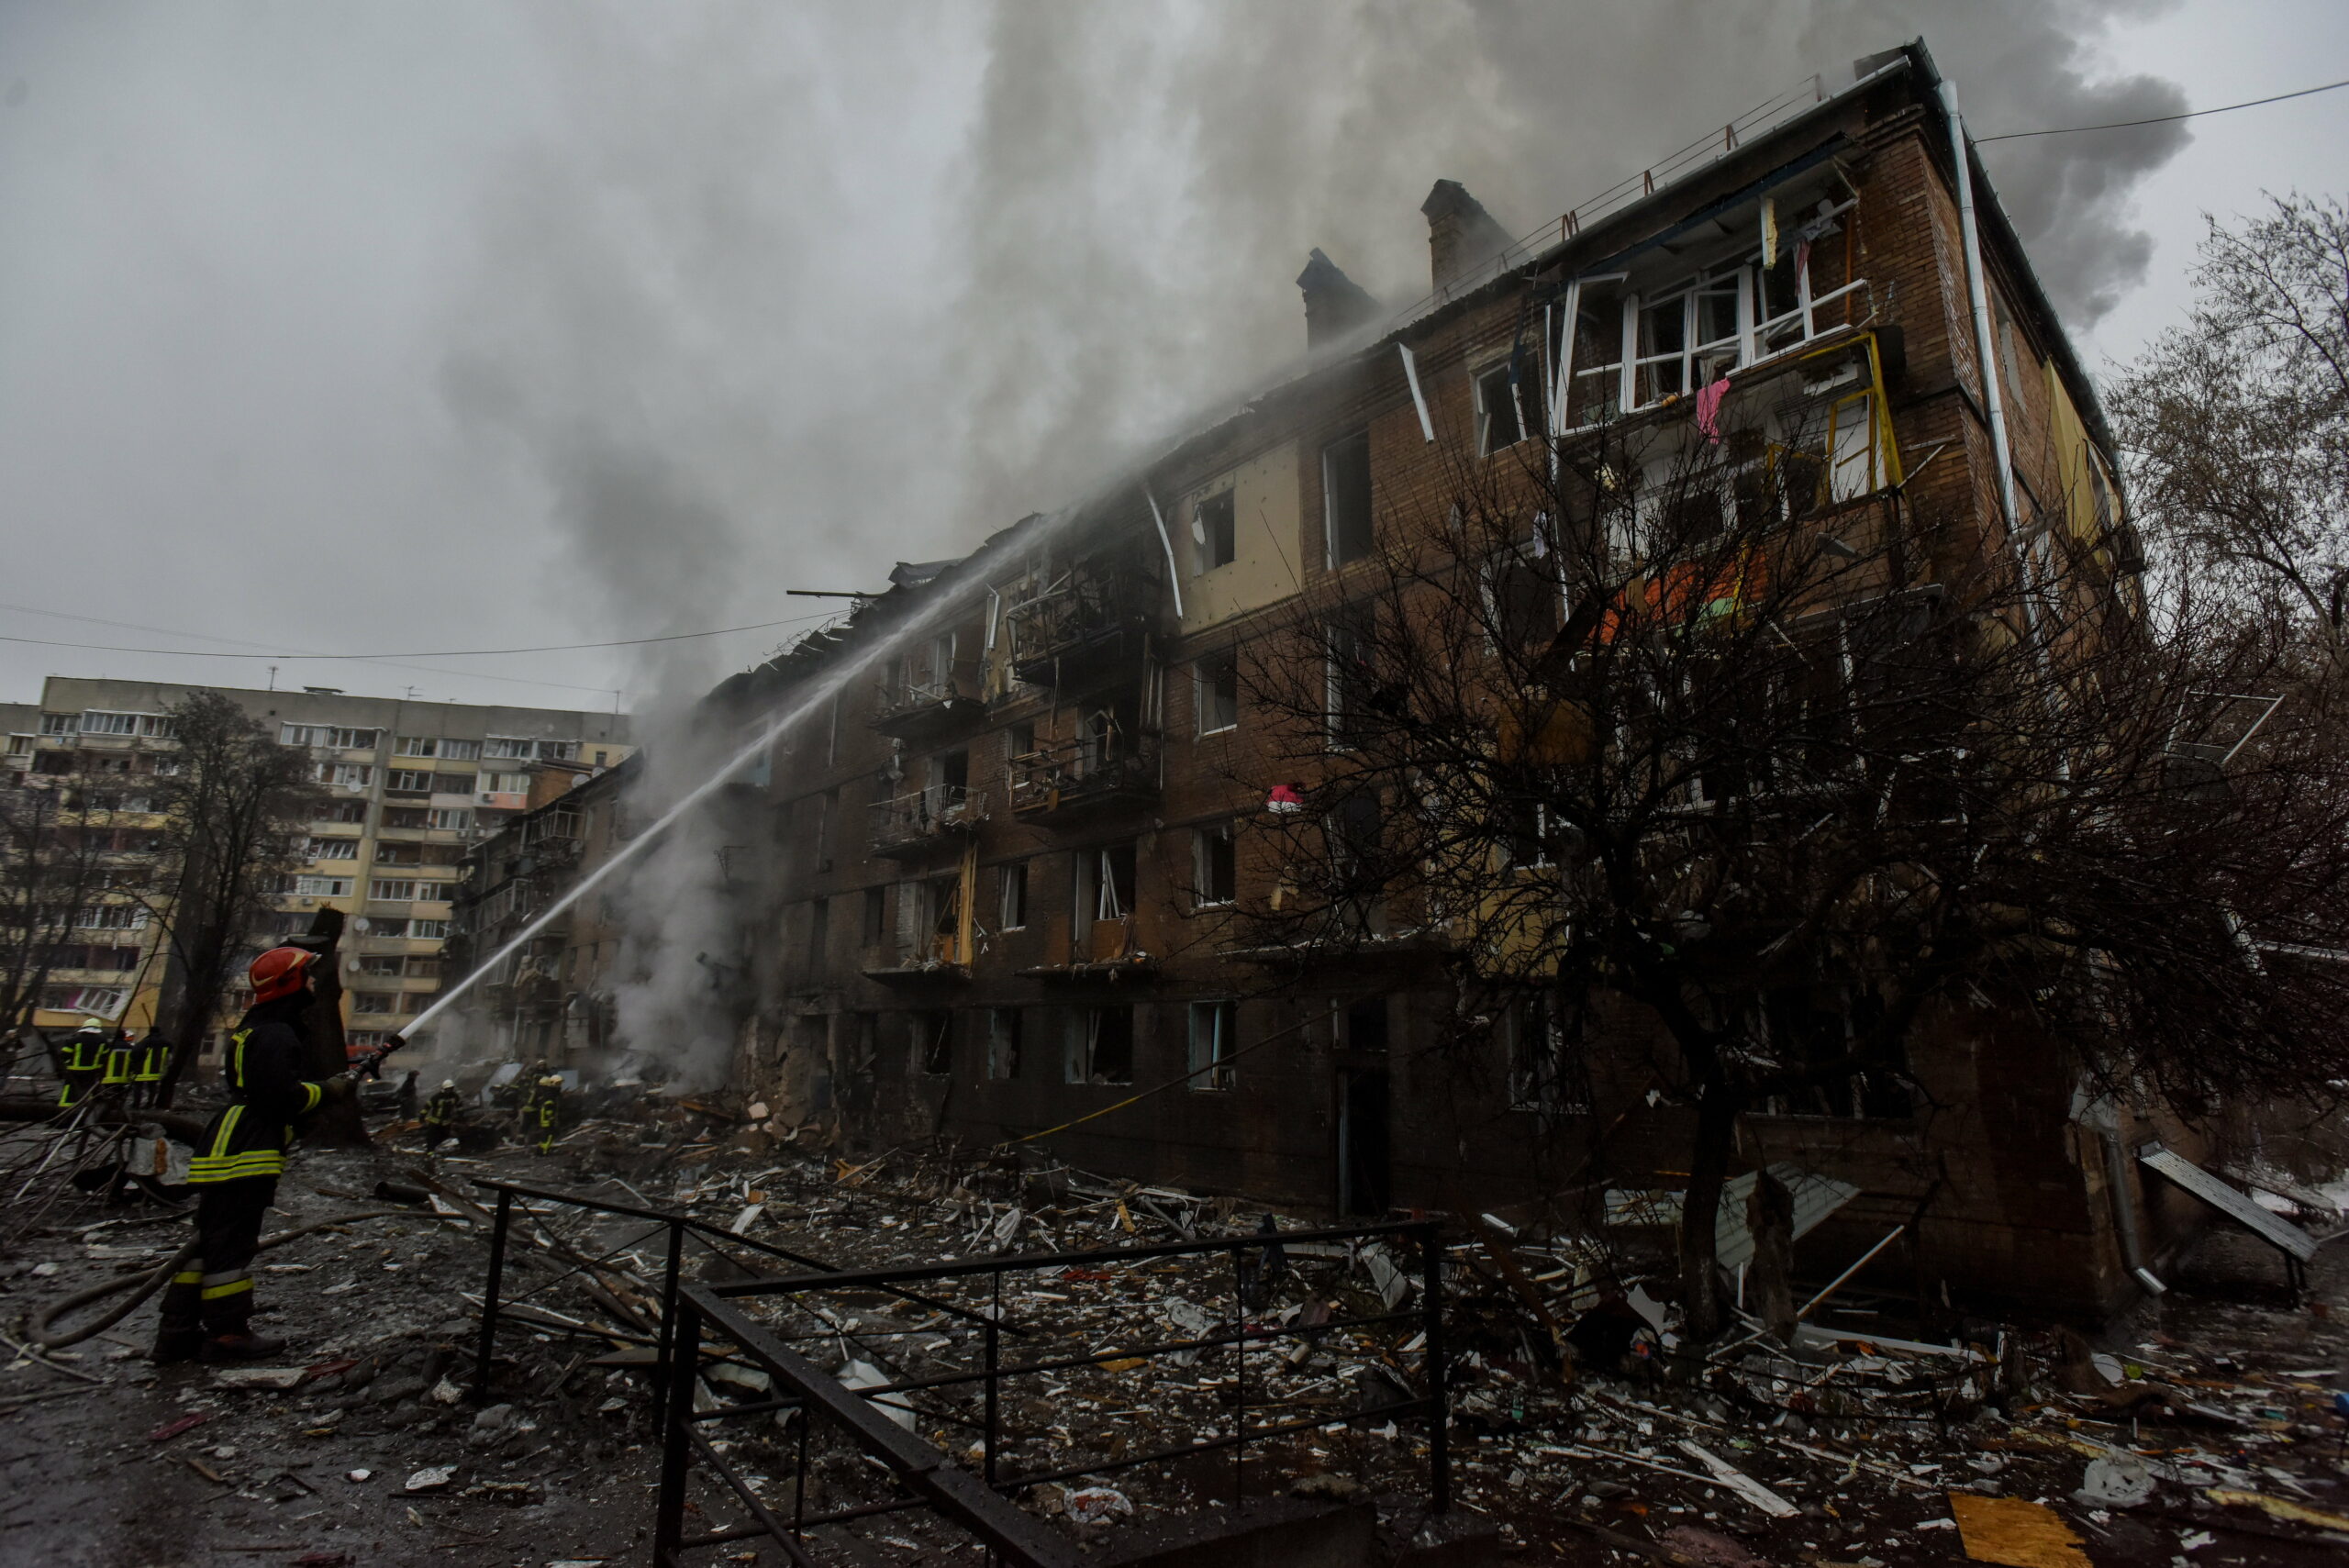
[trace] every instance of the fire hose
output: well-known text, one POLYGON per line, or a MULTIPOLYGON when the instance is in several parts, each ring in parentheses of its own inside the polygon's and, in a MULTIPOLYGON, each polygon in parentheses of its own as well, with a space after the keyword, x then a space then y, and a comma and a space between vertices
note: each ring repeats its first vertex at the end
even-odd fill
MULTIPOLYGON (((50 1304, 28 1319, 26 1337, 29 1343, 42 1350, 57 1350, 85 1340, 119 1322, 197 1255, 199 1243, 192 1240, 169 1260, 152 1269, 118 1275, 50 1304), (131 1292, 128 1299, 91 1323, 71 1329, 56 1330, 51 1326, 69 1313, 124 1291, 131 1292)), ((329 1218, 263 1239, 258 1250, 266 1251, 314 1232, 362 1220, 389 1218, 421 1218, 414 1208, 365 1210, 329 1218)))

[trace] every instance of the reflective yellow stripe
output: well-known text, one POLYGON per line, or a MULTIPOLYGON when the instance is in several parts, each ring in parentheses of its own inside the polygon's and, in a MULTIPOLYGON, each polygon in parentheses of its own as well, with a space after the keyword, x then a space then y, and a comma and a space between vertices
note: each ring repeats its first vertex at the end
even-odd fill
POLYGON ((282 1174, 285 1165, 284 1155, 272 1151, 220 1160, 200 1158, 190 1161, 188 1181, 192 1184, 221 1182, 255 1176, 282 1174))
POLYGON ((241 1118, 244 1105, 237 1104, 228 1107, 209 1153, 209 1159, 217 1160, 228 1156, 234 1133, 241 1118))
POLYGON ((207 1301, 250 1291, 253 1287, 253 1282, 248 1277, 229 1284, 203 1288, 201 1298, 207 1301))
POLYGON ((232 1051, 230 1058, 230 1088, 235 1091, 241 1091, 244 1085, 244 1068, 243 1056, 245 1045, 251 1032, 250 1029, 240 1029, 232 1035, 232 1051))
POLYGON ((315 1109, 322 1100, 322 1089, 320 1084, 314 1083, 306 1083, 301 1085, 305 1093, 305 1102, 303 1107, 304 1112, 315 1109))

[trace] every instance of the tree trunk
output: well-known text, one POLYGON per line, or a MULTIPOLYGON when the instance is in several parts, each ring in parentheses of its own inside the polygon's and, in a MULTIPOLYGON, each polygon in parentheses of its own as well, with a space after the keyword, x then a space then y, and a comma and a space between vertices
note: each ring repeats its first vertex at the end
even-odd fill
POLYGON ((1684 1315, 1683 1335, 1690 1349, 1709 1343, 1719 1334, 1724 1319, 1716 1275, 1716 1225, 1740 1107, 1716 1088, 1699 1097, 1678 1242, 1684 1315))
MULTIPOLYGON (((344 927, 343 912, 328 906, 316 911, 309 934, 301 944, 318 951, 319 957, 312 968, 315 999, 309 1018, 314 1057, 311 1071, 320 1080, 346 1071, 348 1062, 340 1005, 341 995, 340 941, 344 927)), ((325 1102, 304 1134, 306 1140, 318 1146, 354 1148, 371 1144, 356 1095, 325 1102)))
POLYGON ((1792 1191, 1765 1170, 1759 1173, 1747 1202, 1747 1223, 1753 1244, 1753 1256, 1747 1275, 1746 1306, 1781 1342, 1791 1344, 1797 1325, 1792 1282, 1795 1207, 1792 1191))

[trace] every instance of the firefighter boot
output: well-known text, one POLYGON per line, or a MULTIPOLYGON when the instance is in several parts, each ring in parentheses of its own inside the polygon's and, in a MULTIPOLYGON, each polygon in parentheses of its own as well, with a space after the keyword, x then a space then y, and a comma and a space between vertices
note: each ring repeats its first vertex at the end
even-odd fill
POLYGON ((157 1332, 150 1360, 159 1364, 184 1362, 197 1359, 206 1339, 199 1318, 201 1272, 191 1269, 176 1272, 167 1284, 161 1302, 157 1332))

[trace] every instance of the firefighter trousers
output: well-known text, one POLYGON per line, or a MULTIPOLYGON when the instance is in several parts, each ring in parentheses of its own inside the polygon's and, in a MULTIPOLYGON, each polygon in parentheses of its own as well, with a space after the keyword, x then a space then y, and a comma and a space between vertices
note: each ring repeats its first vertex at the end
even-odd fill
POLYGON ((250 1264, 259 1249, 260 1234, 278 1183, 273 1175, 200 1184, 195 1219, 198 1254, 167 1284, 161 1307, 159 1343, 248 1333, 253 1305, 250 1264))

